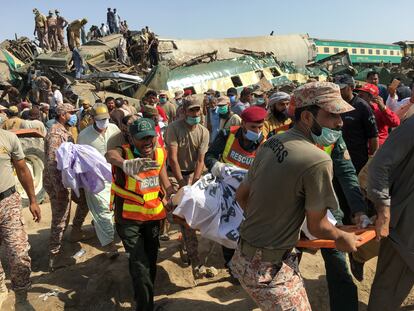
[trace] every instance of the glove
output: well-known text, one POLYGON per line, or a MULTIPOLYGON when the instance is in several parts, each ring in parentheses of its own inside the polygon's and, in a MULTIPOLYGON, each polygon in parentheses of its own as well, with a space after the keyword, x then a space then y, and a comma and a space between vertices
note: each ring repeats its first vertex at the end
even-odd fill
POLYGON ((124 173, 130 176, 133 176, 139 174, 140 172, 147 171, 160 168, 156 161, 154 161, 148 158, 137 158, 135 159, 129 160, 125 160, 123 163, 123 168, 124 173))
POLYGON ((222 162, 217 161, 213 166, 211 170, 211 174, 215 177, 221 177, 221 172, 222 168, 226 167, 227 165, 224 163, 220 163, 222 162))

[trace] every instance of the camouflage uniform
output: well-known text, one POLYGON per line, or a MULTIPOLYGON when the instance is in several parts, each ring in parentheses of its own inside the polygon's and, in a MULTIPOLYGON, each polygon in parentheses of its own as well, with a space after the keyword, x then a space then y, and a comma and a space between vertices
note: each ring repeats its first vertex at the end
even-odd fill
MULTIPOLYGON (((21 202, 19 194, 17 192, 0 201, 0 241, 4 246, 11 271, 10 274, 12 289, 17 290, 28 289, 31 284, 30 280, 31 266, 31 259, 28 254, 30 247, 28 240, 28 236, 24 229, 24 224, 21 209, 21 202)), ((5 274, 0 262, 0 287, 5 281, 5 274)))
POLYGON ((262 254, 261 250, 257 250, 255 254, 251 259, 241 253, 240 249, 238 246, 230 264, 233 273, 239 280, 242 286, 257 304, 261 310, 265 311, 270 310, 275 311, 284 310, 307 311, 311 309, 304 286, 303 280, 299 272, 297 257, 295 253, 289 253, 281 263, 267 262, 262 260, 262 254))
MULTIPOLYGON (((50 243, 49 249, 51 254, 56 254, 60 252, 63 236, 69 222, 70 214, 70 203, 69 190, 63 186, 61 172, 57 168, 56 155, 56 151, 63 142, 73 142, 73 136, 63 125, 57 122, 51 128, 45 139, 45 161, 44 178, 43 180, 44 186, 49 195, 51 204, 52 216, 50 243)), ((80 227, 88 211, 87 206, 85 214, 85 205, 80 204, 77 208, 81 210, 76 212, 73 223, 78 225, 80 227)))

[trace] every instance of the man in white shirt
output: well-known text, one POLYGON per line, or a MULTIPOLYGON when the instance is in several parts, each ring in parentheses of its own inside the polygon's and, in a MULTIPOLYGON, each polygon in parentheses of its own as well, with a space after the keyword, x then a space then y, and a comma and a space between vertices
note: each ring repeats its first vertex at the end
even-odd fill
MULTIPOLYGON (((114 258, 118 255, 117 248, 114 242, 114 230, 112 218, 112 213, 109 209, 111 182, 105 182, 105 189, 99 193, 96 194, 89 192, 85 189, 85 195, 88 207, 91 212, 94 222, 94 226, 99 240, 102 246, 105 247, 106 253, 109 258, 114 258)), ((78 144, 88 145, 93 147, 104 156, 107 151, 107 143, 110 138, 120 133, 119 129, 115 124, 109 123, 110 116, 106 105, 101 103, 98 103, 93 106, 92 113, 94 123, 80 132, 78 139, 78 144)))
POLYGON ((55 108, 58 104, 63 104, 63 96, 60 90, 59 86, 55 85, 52 85, 52 90, 53 94, 50 103, 51 108, 55 108))

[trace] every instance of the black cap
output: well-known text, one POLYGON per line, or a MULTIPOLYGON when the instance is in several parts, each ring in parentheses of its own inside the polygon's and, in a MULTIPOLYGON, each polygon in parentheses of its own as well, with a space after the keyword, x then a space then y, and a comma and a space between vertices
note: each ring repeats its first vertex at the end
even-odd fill
POLYGON ((228 89, 227 92, 227 96, 232 96, 237 95, 237 89, 233 87, 232 87, 228 89))

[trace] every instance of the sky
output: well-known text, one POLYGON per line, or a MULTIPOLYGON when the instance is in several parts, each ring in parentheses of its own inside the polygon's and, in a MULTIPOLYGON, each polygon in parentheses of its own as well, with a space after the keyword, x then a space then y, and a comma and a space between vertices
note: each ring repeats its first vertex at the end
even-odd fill
POLYGON ((351 40, 385 43, 414 39, 412 24, 414 8, 414 0, 399 0, 395 1, 385 0, 294 0, 172 0, 69 0, 2 0, 2 11, 0 21, 0 42, 6 39, 24 35, 33 38, 34 22, 33 8, 38 8, 45 16, 50 9, 58 9, 68 21, 84 17, 88 18, 88 26, 99 25, 106 20, 107 7, 116 8, 121 18, 127 20, 130 29, 137 30, 147 25, 156 33, 164 38, 189 39, 243 37, 269 34, 273 30, 275 34, 307 33, 313 38, 351 40))

